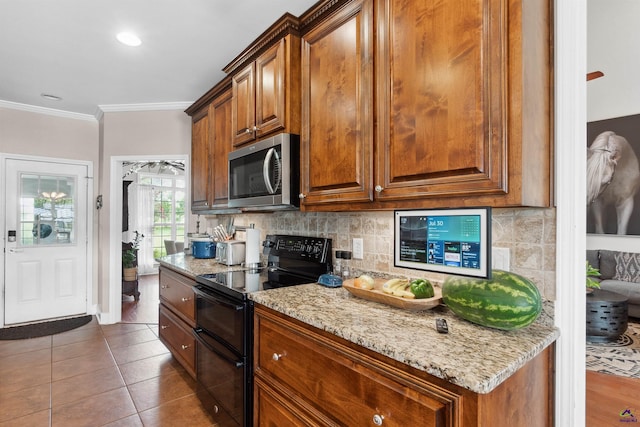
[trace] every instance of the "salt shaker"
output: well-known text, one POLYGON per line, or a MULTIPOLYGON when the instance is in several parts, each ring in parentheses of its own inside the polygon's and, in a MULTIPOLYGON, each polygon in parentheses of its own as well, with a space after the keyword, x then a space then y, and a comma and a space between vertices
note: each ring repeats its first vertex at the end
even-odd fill
POLYGON ((345 280, 349 279, 351 275, 350 268, 350 261, 349 261, 352 257, 352 252, 350 251, 342 251, 342 258, 344 261, 342 267, 342 276, 343 280, 345 280))

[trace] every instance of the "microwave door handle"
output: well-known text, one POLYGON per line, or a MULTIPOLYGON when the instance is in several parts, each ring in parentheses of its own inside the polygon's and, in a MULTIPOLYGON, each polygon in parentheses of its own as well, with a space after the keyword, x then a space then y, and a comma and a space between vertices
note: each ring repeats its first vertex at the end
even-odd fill
POLYGON ((269 168, 271 159, 271 157, 275 155, 277 166, 276 166, 279 171, 281 167, 280 160, 278 154, 275 148, 270 148, 267 152, 263 164, 263 175, 266 186, 269 194, 275 194, 276 190, 279 188, 281 179, 281 173, 277 173, 277 179, 275 187, 272 184, 270 180, 269 168))

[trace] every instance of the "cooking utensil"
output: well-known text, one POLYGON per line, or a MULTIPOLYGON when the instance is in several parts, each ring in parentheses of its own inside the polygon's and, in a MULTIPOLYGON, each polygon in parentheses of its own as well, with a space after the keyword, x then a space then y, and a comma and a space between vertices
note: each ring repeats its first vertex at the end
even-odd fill
POLYGON ((227 232, 224 226, 220 225, 219 224, 216 228, 221 234, 223 238, 225 241, 230 240, 230 237, 227 232))

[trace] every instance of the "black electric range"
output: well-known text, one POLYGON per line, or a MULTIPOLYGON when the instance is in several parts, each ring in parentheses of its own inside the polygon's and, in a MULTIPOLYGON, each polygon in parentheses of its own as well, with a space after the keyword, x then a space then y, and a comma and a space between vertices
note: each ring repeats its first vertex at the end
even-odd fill
POLYGON ((197 283, 222 293, 234 299, 247 300, 247 293, 306 283, 316 282, 319 276, 332 270, 331 258, 332 250, 332 244, 331 239, 326 238, 283 235, 268 235, 263 244, 263 252, 267 257, 267 266, 256 269, 247 269, 199 275, 195 278, 197 283))
POLYGON ((252 426, 253 396, 252 373, 253 333, 252 304, 247 295, 252 292, 302 284, 316 282, 319 276, 332 270, 331 258, 332 250, 331 239, 314 237, 283 235, 268 235, 263 244, 263 254, 267 255, 267 266, 259 269, 248 269, 201 275, 196 277, 197 284, 193 287, 196 297, 196 326, 193 331, 196 340, 197 394, 219 426, 252 426))

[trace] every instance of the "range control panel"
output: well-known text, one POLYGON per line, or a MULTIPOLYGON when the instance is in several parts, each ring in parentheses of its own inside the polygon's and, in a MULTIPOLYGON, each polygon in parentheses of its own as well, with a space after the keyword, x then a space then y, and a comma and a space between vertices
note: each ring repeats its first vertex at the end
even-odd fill
POLYGON ((327 257, 331 255, 331 239, 325 238, 301 236, 279 235, 268 235, 263 244, 265 254, 282 257, 311 261, 319 263, 327 263, 327 257))

